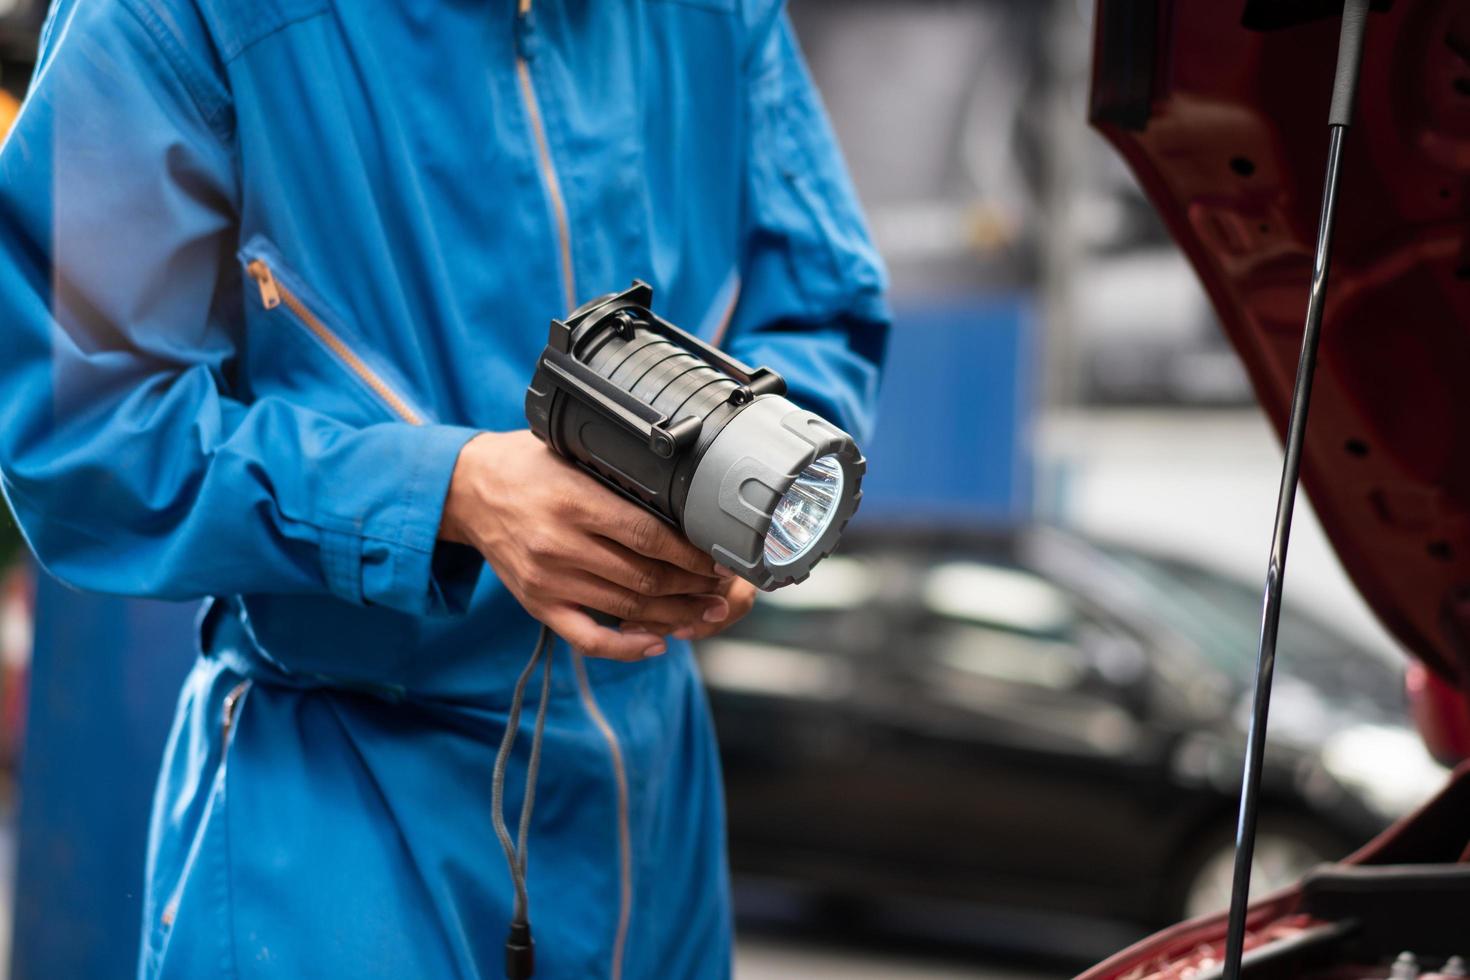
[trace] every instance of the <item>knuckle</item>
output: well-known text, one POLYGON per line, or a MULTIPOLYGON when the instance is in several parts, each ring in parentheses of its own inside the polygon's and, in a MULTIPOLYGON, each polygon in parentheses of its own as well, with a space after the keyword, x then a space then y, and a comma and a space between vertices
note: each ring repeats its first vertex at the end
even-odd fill
POLYGON ((616 607, 608 611, 624 620, 631 620, 637 617, 643 610, 643 604, 634 593, 624 593, 617 596, 612 604, 616 607))
POLYGON ((538 594, 546 592, 549 582, 549 576, 543 567, 534 565, 528 568, 522 576, 522 583, 527 591, 538 594))
POLYGON ((665 576, 657 570, 652 568, 642 568, 636 574, 637 591, 645 595, 657 595, 662 594, 665 584, 665 576))
POLYGON ((645 554, 651 554, 657 549, 660 543, 662 529, 657 520, 651 516, 641 515, 633 520, 631 531, 631 535, 635 550, 645 554))
POLYGON ((569 518, 580 516, 583 509, 582 497, 573 489, 565 488, 558 492, 553 501, 553 510, 561 516, 569 518))

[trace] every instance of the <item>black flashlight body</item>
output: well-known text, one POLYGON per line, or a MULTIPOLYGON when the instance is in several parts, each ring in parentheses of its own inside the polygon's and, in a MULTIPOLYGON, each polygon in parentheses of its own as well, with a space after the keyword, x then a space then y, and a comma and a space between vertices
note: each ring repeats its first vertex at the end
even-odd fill
POLYGON ((629 289, 588 302, 563 320, 552 320, 549 338, 526 396, 526 415, 532 431, 553 449, 629 499, 660 516, 737 573, 766 590, 800 580, 833 546, 857 504, 865 463, 850 436, 785 400, 786 382, 770 368, 750 368, 651 312, 652 287, 637 281, 629 289), (833 519, 807 558, 789 568, 772 568, 762 561, 751 535, 763 538, 778 500, 805 465, 824 454, 839 456, 848 484, 833 519), (758 415, 794 422, 747 426, 751 436, 726 438, 723 447, 737 449, 735 462, 722 460, 722 473, 696 478, 711 449, 737 418, 759 404, 758 415), (774 464, 743 478, 732 472, 748 459, 773 458, 774 464), (728 479, 738 480, 733 494, 728 479), (691 489, 698 498, 691 509, 691 489))
POLYGON ((564 321, 553 320, 547 346, 527 394, 526 412, 532 431, 563 456, 577 462, 618 491, 677 526, 698 455, 741 407, 763 394, 785 394, 785 380, 768 369, 752 370, 650 312, 652 287, 637 282, 630 289, 585 303, 564 321))

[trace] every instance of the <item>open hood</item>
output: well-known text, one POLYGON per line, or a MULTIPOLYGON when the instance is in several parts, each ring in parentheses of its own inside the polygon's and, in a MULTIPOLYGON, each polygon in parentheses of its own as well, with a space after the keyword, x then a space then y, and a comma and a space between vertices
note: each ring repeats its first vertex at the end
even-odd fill
MULTIPOLYGON (((1348 573, 1386 627, 1433 670, 1464 689, 1470 676, 1470 195, 1470 4, 1435 0, 1375 2, 1367 31, 1355 119, 1346 142, 1331 275, 1303 465, 1303 483, 1348 573)), ((1199 275, 1269 417, 1284 432, 1301 342, 1328 144, 1327 121, 1342 4, 1315 0, 1099 0, 1090 119, 1123 156, 1199 275)))

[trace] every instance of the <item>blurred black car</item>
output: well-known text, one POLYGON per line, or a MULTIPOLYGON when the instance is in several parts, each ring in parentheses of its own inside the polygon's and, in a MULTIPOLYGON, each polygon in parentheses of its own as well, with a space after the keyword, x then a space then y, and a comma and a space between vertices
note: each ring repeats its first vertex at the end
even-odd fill
MULTIPOLYGON (((698 650, 723 748, 733 872, 800 886, 821 899, 923 897, 1151 926, 1228 902, 1232 829, 1259 602, 1255 590, 1196 566, 1039 528, 998 534, 895 531, 851 531, 841 549, 800 586, 762 597, 748 619, 698 650)), ((1365 841, 1442 783, 1444 774, 1405 719, 1401 663, 1363 648, 1318 620, 1288 609, 1284 621, 1254 885, 1261 892, 1365 841)))

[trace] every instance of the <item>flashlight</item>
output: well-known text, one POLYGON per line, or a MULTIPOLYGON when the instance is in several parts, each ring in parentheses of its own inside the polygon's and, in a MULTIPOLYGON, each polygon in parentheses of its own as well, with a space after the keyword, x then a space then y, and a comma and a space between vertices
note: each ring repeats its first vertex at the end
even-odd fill
POLYGON ((526 397, 526 414, 532 431, 548 445, 617 492, 669 522, 715 560, 765 591, 802 581, 833 548, 858 505, 866 464, 852 436, 785 398, 785 380, 767 367, 752 369, 652 313, 652 287, 636 280, 629 289, 590 301, 563 320, 555 320, 526 397))

